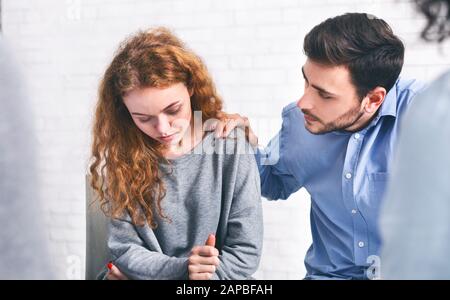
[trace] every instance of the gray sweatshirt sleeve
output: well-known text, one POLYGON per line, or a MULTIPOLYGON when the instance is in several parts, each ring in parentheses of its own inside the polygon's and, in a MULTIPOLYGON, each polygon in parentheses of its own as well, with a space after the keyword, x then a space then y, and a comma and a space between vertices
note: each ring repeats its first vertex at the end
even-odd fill
MULTIPOLYGON (((220 263, 212 279, 229 280, 233 280, 250 279, 252 274, 257 270, 260 260, 262 250, 263 232, 263 221, 259 174, 255 159, 253 154, 238 154, 239 158, 236 182, 233 197, 224 244, 219 257, 220 263)), ((250 145, 242 143, 248 150, 250 145)))
MULTIPOLYGON (((138 234, 138 230, 132 222, 128 215, 123 219, 111 219, 109 226, 109 233, 108 246, 114 263, 129 279, 142 280, 149 280, 153 279, 164 280, 178 280, 187 279, 187 258, 170 257, 162 253, 160 249, 150 250, 144 246, 144 242, 138 234)), ((151 239, 155 241, 153 245, 157 244, 154 234, 151 239)))

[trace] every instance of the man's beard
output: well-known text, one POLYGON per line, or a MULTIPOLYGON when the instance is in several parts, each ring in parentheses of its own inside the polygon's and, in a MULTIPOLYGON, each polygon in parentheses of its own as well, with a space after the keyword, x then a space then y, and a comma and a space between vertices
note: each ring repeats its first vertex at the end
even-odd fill
POLYGON ((354 125, 358 121, 359 121, 364 114, 364 111, 359 105, 353 108, 348 111, 339 117, 334 121, 327 123, 325 123, 317 117, 310 114, 306 111, 303 111, 303 113, 314 118, 318 122, 323 125, 323 128, 314 131, 310 130, 306 125, 305 128, 313 134, 325 134, 334 131, 346 130, 348 128, 354 125))

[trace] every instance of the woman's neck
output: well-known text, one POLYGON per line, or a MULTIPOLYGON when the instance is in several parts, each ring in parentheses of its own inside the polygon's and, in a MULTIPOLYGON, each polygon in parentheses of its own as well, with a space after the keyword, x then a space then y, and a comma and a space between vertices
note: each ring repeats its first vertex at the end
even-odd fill
POLYGON ((173 159, 181 156, 189 152, 203 140, 204 133, 201 125, 196 127, 191 124, 187 130, 184 136, 180 141, 180 142, 176 144, 170 145, 163 151, 163 154, 166 159, 173 159))

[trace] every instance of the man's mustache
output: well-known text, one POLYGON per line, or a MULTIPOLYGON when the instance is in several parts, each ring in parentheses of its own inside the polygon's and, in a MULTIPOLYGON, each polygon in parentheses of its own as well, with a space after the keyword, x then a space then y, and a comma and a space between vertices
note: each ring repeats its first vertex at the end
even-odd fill
POLYGON ((304 115, 306 115, 313 119, 317 120, 315 121, 320 121, 320 119, 307 111, 308 110, 303 110, 302 108, 301 112, 302 111, 304 115))

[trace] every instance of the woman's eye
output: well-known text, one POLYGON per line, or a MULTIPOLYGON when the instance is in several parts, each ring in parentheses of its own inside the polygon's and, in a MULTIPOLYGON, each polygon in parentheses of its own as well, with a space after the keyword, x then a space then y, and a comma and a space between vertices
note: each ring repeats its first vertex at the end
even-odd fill
POLYGON ((177 114, 180 110, 180 106, 178 107, 167 111, 168 114, 173 115, 177 114))
POLYGON ((151 118, 144 118, 146 119, 143 118, 138 120, 143 123, 150 121, 151 118))

